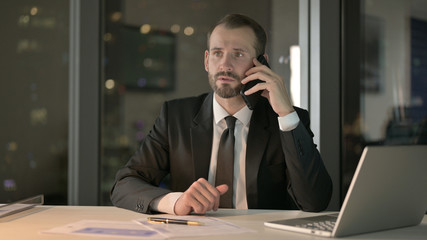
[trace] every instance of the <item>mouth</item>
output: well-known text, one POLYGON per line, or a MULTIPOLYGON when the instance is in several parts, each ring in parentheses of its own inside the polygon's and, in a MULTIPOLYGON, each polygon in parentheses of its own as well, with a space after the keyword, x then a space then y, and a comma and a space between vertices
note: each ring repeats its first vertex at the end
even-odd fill
POLYGON ((229 84, 240 80, 238 75, 234 73, 228 72, 218 72, 215 76, 216 81, 222 83, 229 84))
POLYGON ((222 83, 231 83, 235 81, 235 79, 231 77, 225 76, 218 76, 217 78, 217 82, 218 81, 222 83))

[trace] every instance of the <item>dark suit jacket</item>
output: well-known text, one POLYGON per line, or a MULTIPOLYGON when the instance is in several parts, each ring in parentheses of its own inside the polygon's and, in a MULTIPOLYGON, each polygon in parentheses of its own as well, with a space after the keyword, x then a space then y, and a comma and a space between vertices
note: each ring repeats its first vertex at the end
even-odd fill
MULTIPOLYGON (((120 169, 116 176, 116 182, 111 193, 111 200, 114 205, 139 212, 151 213, 150 202, 155 198, 175 190, 183 192, 195 181, 200 178, 207 179, 210 163, 213 129, 213 92, 208 94, 165 102, 153 128, 124 168, 120 169), (162 180, 168 174, 170 174, 170 189, 158 188, 162 180)), ((309 115, 307 111, 295 107, 301 121, 297 128, 289 132, 280 132, 277 116, 266 99, 262 97, 252 114, 247 140, 246 165, 246 184, 248 208, 253 209, 294 209, 298 208, 305 211, 321 211, 327 207, 332 193, 332 183, 318 151, 313 141, 313 134, 309 128, 309 115)))

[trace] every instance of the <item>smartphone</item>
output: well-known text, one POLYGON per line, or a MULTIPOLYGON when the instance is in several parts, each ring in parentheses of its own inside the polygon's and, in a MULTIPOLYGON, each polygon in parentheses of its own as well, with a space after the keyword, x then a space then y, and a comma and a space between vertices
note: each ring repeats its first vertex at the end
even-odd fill
MULTIPOLYGON (((243 86, 240 92, 240 93, 243 98, 249 109, 253 110, 254 109, 256 104, 261 96, 262 92, 262 90, 261 90, 249 95, 246 95, 243 93, 257 84, 263 82, 262 80, 256 79, 258 80, 253 80, 244 85, 243 86)), ((264 65, 265 65, 270 68, 270 67, 268 63, 263 54, 261 54, 261 55, 257 57, 257 60, 264 65)))

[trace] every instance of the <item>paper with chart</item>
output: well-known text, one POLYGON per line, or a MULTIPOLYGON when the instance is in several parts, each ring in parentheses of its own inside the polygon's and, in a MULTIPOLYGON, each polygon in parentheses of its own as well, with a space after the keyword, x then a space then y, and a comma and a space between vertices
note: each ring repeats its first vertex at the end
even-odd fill
POLYGON ((88 236, 93 236, 113 238, 145 239, 150 240, 159 240, 166 239, 167 237, 154 230, 141 225, 132 221, 112 221, 90 220, 82 220, 77 222, 72 223, 45 231, 42 233, 59 234, 75 235, 88 236))
POLYGON ((143 218, 131 221, 115 221, 93 220, 83 220, 57 227, 56 227, 41 233, 56 234, 76 235, 87 236, 93 236, 111 238, 145 239, 150 240, 160 240, 177 237, 206 236, 228 234, 235 234, 256 232, 254 230, 248 229, 214 217, 198 216, 184 216, 162 215, 154 215, 157 217, 163 217, 191 221, 202 222, 203 226, 195 226, 175 224, 151 223, 147 221, 147 218, 143 218))

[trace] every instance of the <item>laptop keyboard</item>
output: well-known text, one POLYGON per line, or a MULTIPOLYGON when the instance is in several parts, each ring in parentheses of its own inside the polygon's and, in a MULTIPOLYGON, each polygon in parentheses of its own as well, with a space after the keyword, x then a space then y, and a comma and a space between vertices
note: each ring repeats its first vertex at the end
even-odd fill
POLYGON ((329 220, 325 221, 314 222, 303 224, 297 225, 295 226, 300 227, 317 230, 326 231, 332 232, 335 225, 336 221, 330 221, 329 220))

